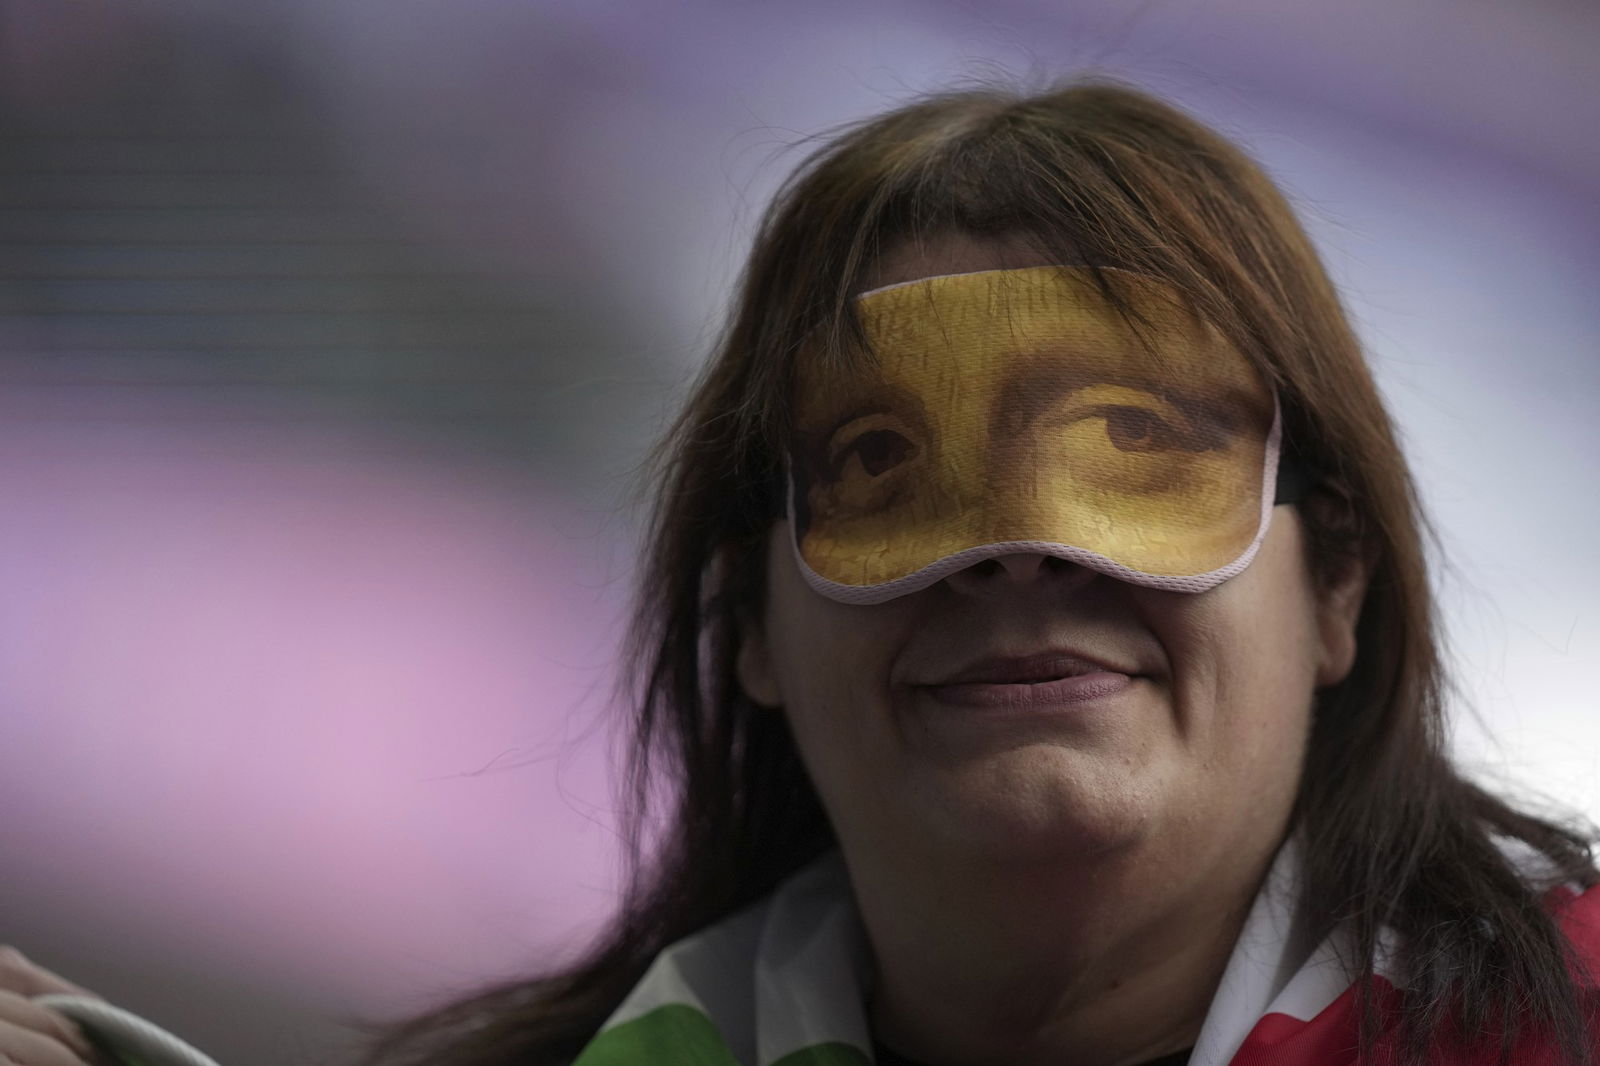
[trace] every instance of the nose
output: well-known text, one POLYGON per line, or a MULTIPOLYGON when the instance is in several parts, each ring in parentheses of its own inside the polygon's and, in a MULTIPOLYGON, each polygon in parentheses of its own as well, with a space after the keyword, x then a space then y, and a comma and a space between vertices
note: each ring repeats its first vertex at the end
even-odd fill
POLYGON ((945 579, 956 591, 972 595, 1019 589, 1039 582, 1048 582, 1053 589, 1067 590, 1079 587, 1093 579, 1094 573, 1083 566, 1054 556, 1029 553, 1015 553, 987 558, 953 573, 945 579))

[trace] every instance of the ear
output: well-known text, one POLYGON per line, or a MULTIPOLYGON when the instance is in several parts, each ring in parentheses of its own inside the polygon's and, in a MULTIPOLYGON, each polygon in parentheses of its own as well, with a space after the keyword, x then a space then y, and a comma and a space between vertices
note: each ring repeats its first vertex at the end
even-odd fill
POLYGON ((1318 602, 1317 636, 1319 642, 1316 677, 1317 688, 1331 686, 1342 681, 1352 669, 1356 653, 1356 626, 1368 587, 1373 567, 1372 560, 1364 555, 1347 561, 1330 582, 1316 591, 1318 602))
POLYGON ((751 624, 744 627, 736 659, 736 673, 738 682, 746 697, 759 706, 774 708, 781 705, 782 698, 765 633, 759 625, 751 624))

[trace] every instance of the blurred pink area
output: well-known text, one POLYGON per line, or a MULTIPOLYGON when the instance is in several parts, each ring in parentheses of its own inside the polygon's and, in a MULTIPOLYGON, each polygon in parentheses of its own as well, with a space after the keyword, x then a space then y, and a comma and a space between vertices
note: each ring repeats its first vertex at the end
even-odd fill
POLYGON ((475 468, 454 470, 346 433, 284 430, 226 410, 74 403, 43 410, 13 389, 0 419, 0 477, 8 497, 0 535, 0 785, 0 853, 29 857, 6 873, 69 911, 115 911, 125 923, 183 931, 200 951, 369 1006, 447 975, 537 968, 576 944, 611 905, 614 852, 600 717, 609 699, 618 596, 592 532, 579 541, 570 507, 475 468))

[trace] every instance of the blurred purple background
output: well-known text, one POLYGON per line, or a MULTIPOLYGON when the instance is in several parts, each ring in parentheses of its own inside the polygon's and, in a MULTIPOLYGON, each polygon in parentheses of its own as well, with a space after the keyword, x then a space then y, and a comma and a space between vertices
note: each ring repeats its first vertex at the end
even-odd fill
POLYGON ((606 771, 613 660, 630 579, 638 464, 707 349, 757 214, 809 135, 929 90, 1009 74, 1033 86, 1073 72, 1115 75, 1171 97, 1245 143, 1293 195, 1341 283, 1405 435, 1444 545, 1440 581, 1461 683, 1461 755, 1489 778, 1600 818, 1600 727, 1589 673, 1600 659, 1597 460, 1600 456, 1600 8, 1580 2, 1196 2, 677 4, 487 0, 0 0, 0 721, 0 939, 206 1046, 230 1066, 338 1059, 341 1014, 409 1009, 500 974, 543 969, 576 950, 616 900, 616 830, 606 771))

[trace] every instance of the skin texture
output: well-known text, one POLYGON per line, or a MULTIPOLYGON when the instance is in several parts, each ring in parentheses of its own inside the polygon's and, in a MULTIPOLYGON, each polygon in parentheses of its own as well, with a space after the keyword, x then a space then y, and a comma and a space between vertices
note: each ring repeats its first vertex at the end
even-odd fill
MULTIPOLYGON (((1201 595, 1166 592, 1125 584, 1054 558, 1018 554, 978 564, 913 594, 872 606, 845 605, 819 595, 802 580, 782 521, 769 536, 767 611, 740 647, 740 680, 753 701, 784 713, 838 835, 878 972, 869 1014, 878 1037, 906 1056, 936 1066, 1000 1062, 1126 1066, 1192 1045, 1248 907, 1289 825, 1316 688, 1342 679, 1354 658, 1354 624, 1367 579, 1356 567, 1319 592, 1311 581, 1297 512, 1280 505, 1256 559, 1241 574, 1201 595), (981 664, 1044 654, 1090 662, 1109 682, 1096 694, 1018 702, 1002 697, 1017 690, 982 687, 978 706, 954 677, 997 674, 981 664)), ((954 237, 890 253, 868 287, 948 273, 1040 264, 1027 246, 954 237)))

